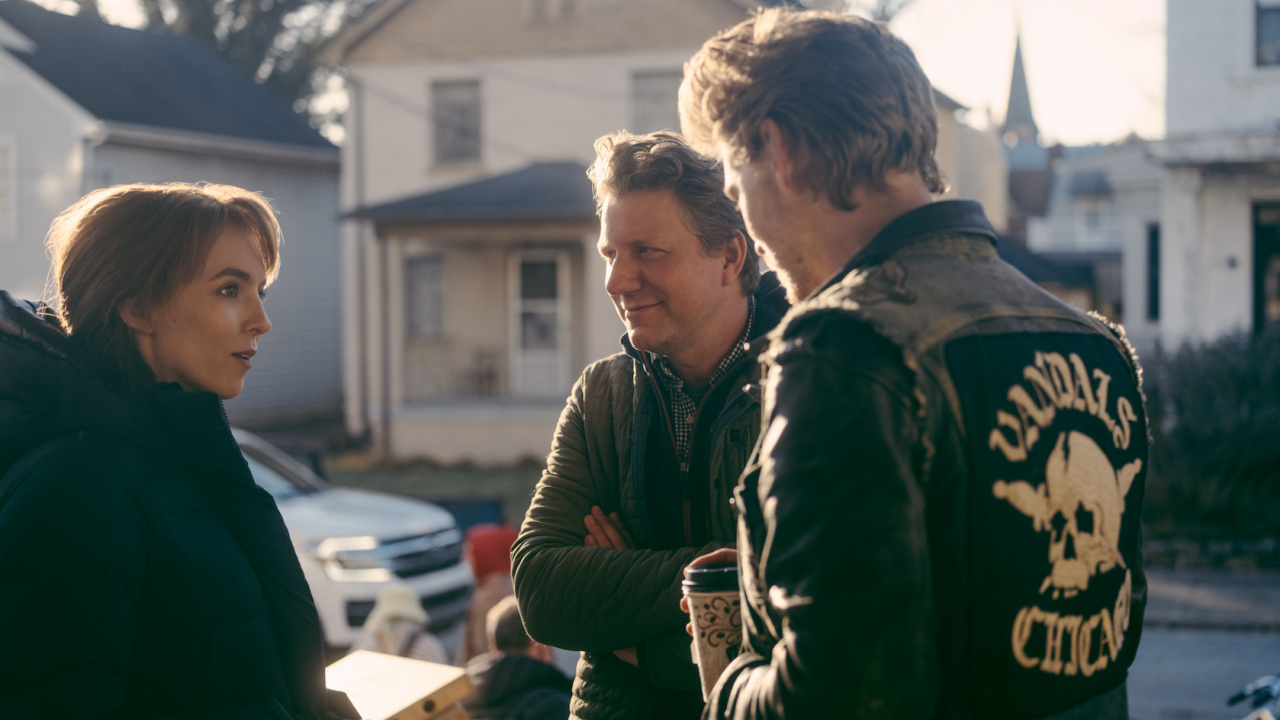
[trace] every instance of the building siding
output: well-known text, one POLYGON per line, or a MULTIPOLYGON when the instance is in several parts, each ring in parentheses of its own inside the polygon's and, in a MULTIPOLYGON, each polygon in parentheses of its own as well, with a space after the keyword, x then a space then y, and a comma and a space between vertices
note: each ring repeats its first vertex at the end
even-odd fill
POLYGON ((1280 66, 1255 67, 1255 0, 1169 0, 1167 20, 1168 35, 1166 113, 1167 134, 1171 137, 1202 132, 1226 132, 1262 128, 1273 129, 1280 120, 1280 66))
POLYGON ((409 0, 372 33, 352 47, 343 61, 352 64, 416 61, 425 57, 446 58, 493 58, 541 55, 562 55, 670 48, 698 47, 706 38, 747 18, 746 9, 730 0, 557 0, 409 0), (538 15, 533 6, 542 5, 548 12, 538 15))
POLYGON ((353 170, 357 148, 365 154, 363 188, 349 187, 349 203, 376 204, 515 170, 536 161, 574 160, 585 164, 594 160, 593 141, 600 136, 632 125, 631 83, 633 72, 679 70, 697 46, 680 50, 565 57, 499 59, 482 63, 460 62, 359 66, 349 69, 360 88, 352 100, 362 105, 355 111, 363 128, 353 130, 352 141, 344 147, 344 162, 353 170), (479 79, 481 88, 481 162, 464 165, 440 165, 432 156, 433 118, 428 92, 433 81, 479 79))
POLYGON ((0 136, 13 141, 16 165, 13 193, 17 223, 12 233, 0 232, 0 288, 24 299, 37 299, 42 295, 49 270, 49 258, 44 244, 52 219, 81 196, 81 178, 83 147, 81 139, 89 119, 53 91, 36 85, 29 70, 0 49, 0 136))

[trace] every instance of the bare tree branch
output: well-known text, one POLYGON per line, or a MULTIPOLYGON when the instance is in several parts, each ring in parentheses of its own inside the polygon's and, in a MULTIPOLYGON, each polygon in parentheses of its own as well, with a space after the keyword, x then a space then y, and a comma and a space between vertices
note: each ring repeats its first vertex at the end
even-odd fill
POLYGON ((102 17, 97 0, 75 0, 80 9, 79 13, 81 16, 88 17, 101 21, 102 17))
MULTIPOLYGON (((150 26, 193 38, 226 56, 246 73, 292 103, 311 96, 318 52, 378 0, 139 0, 150 26)), ((75 0, 82 3, 94 3, 99 0, 75 0)))
POLYGON ((889 22, 902 11, 912 4, 915 0, 850 0, 848 7, 849 11, 869 18, 876 21, 889 22))

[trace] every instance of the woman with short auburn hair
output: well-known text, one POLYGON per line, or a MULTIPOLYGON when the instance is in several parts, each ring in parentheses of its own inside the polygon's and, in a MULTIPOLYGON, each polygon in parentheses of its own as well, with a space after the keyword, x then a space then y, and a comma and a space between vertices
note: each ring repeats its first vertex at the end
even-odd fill
POLYGON ((262 301, 279 268, 280 229, 269 201, 255 193, 224 185, 121 185, 90 193, 59 216, 49 232, 56 309, 0 294, 0 648, 0 718, 91 717, 328 718, 320 622, 289 537, 272 497, 256 486, 227 424, 221 401, 239 395, 261 337, 272 328, 262 301))

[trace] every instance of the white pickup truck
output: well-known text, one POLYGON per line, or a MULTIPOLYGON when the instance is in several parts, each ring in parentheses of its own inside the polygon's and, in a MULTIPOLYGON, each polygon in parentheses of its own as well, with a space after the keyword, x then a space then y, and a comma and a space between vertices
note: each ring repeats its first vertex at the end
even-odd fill
POLYGON ((258 485, 273 495, 287 527, 319 612, 327 645, 339 647, 351 645, 372 609, 380 587, 395 580, 415 589, 429 617, 428 629, 437 634, 453 626, 465 614, 475 583, 470 567, 461 560, 464 539, 452 514, 440 507, 423 501, 368 491, 331 487, 305 466, 255 434, 233 427, 233 433, 258 485))

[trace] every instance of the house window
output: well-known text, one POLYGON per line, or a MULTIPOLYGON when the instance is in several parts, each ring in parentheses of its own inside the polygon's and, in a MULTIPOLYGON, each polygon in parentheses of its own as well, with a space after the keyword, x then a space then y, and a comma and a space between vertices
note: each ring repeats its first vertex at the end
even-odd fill
POLYGON ((16 144, 12 138, 0 137, 0 238, 13 237, 16 233, 16 214, 17 204, 16 193, 17 189, 16 144))
POLYGON ((1158 224, 1152 223, 1147 226, 1147 282, 1146 286, 1147 297, 1146 318, 1151 321, 1158 321, 1160 316, 1160 228, 1158 224))
POLYGON ((444 260, 439 256, 409 258, 405 263, 406 281, 408 334, 409 338, 438 339, 444 336, 444 260))
POLYGON ((511 314, 511 368, 512 394, 528 396, 558 396, 567 391, 569 383, 568 343, 569 321, 568 254, 563 252, 549 251, 523 251, 512 255, 510 274, 512 303, 511 314))
POLYGON ((1280 0, 1258 0, 1256 6, 1256 66, 1271 66, 1280 65, 1280 0))
POLYGON ((556 300, 558 296, 557 279, 557 264, 554 258, 541 259, 523 259, 520 265, 521 309, 520 322, 521 350, 553 350, 559 346, 556 300))
POLYGON ((636 133, 646 133, 667 129, 680 131, 680 123, 678 109, 678 92, 683 76, 681 71, 636 72, 632 77, 632 131, 636 133))
POLYGON ((479 81, 432 82, 431 93, 435 134, 435 162, 439 164, 479 162, 481 158, 481 106, 479 81))

